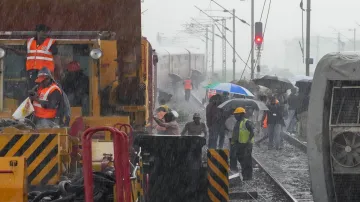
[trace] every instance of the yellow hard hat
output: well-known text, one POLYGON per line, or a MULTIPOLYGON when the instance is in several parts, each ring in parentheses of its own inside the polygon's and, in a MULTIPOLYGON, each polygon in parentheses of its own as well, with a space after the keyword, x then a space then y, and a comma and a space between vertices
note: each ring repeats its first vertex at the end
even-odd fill
POLYGON ((239 107, 235 109, 234 114, 246 113, 246 111, 243 107, 239 107))

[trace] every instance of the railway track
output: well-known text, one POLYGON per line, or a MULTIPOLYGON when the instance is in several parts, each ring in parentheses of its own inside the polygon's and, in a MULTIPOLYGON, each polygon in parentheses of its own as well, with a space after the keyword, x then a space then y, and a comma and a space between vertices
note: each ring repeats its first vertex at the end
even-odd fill
MULTIPOLYGON (((295 197, 277 180, 266 168, 260 161, 258 161, 256 157, 253 157, 253 162, 255 165, 256 166, 263 171, 268 178, 272 181, 274 186, 279 189, 280 194, 284 195, 285 201, 291 202, 295 202, 297 201, 295 197)), ((262 198, 265 198, 266 194, 265 196, 262 196, 262 198)), ((261 193, 260 193, 261 195, 263 194, 261 193)))
MULTIPOLYGON (((291 201, 305 202, 306 201, 313 201, 310 189, 310 178, 308 170, 308 164, 306 152, 307 150, 306 144, 300 141, 287 133, 283 133, 284 143, 284 149, 280 151, 272 150, 268 150, 266 145, 254 146, 253 152, 254 174, 259 176, 254 176, 255 179, 249 182, 244 182, 237 186, 230 188, 230 190, 243 191, 247 189, 251 191, 255 188, 258 193, 258 197, 256 198, 251 196, 249 197, 254 199, 248 201, 291 201), (264 178, 269 179, 263 182, 264 178)), ((204 107, 200 100, 192 94, 191 99, 198 104, 198 106, 204 107)), ((234 202, 238 200, 230 200, 234 202)))
POLYGON ((308 164, 306 152, 306 145, 295 138, 287 134, 283 133, 285 142, 284 143, 284 147, 282 151, 270 150, 267 149, 267 146, 261 145, 258 147, 254 147, 253 155, 254 159, 261 168, 269 175, 282 191, 289 201, 313 201, 310 189, 310 178, 308 168, 308 164))

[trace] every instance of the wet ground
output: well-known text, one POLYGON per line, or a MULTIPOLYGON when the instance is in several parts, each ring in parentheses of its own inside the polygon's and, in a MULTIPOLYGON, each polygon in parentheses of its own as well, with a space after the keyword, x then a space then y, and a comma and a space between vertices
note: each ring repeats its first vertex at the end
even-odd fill
MULTIPOLYGON (((312 197, 310 193, 310 181, 308 169, 308 163, 306 154, 302 152, 298 149, 290 145, 285 142, 283 151, 269 150, 267 149, 266 142, 258 147, 254 145, 253 154, 271 173, 284 187, 300 201, 312 201, 312 197)), ((258 192, 259 196, 256 200, 230 200, 233 201, 277 201, 275 202, 287 201, 280 190, 264 172, 255 165, 254 170, 253 180, 245 182, 239 182, 230 188, 230 192, 248 191, 249 192, 254 191, 258 192)), ((201 95, 196 95, 192 96, 189 102, 185 102, 184 94, 181 92, 173 98, 169 104, 168 102, 169 107, 178 111, 181 117, 179 123, 181 130, 187 121, 192 121, 192 117, 193 113, 200 113, 202 117, 202 121, 206 122, 205 115, 205 107, 199 103, 201 95)), ((228 137, 226 137, 225 143, 225 147, 228 147, 228 137)), ((206 146, 203 150, 204 157, 206 157, 206 146)))
POLYGON ((230 192, 256 192, 258 193, 258 197, 257 199, 247 200, 230 200, 235 202, 246 201, 259 201, 263 202, 268 201, 285 202, 287 201, 285 196, 283 195, 279 189, 267 175, 257 166, 254 166, 253 180, 249 181, 238 182, 237 185, 230 188, 230 192))
POLYGON ((253 156, 257 158, 263 165, 294 197, 300 201, 313 201, 312 196, 310 192, 310 179, 308 167, 308 160, 306 154, 297 148, 291 145, 284 141, 284 149, 279 151, 275 150, 268 150, 267 145, 263 144, 258 147, 254 147, 253 156))

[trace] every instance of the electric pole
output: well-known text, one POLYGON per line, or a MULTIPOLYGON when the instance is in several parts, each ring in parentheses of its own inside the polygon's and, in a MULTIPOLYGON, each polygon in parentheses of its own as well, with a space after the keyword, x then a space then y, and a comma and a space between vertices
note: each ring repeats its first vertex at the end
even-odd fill
POLYGON ((224 17, 222 20, 222 76, 223 78, 222 77, 223 82, 226 82, 226 20, 224 17))
POLYGON ((254 79, 254 0, 251 0, 251 79, 254 79))
POLYGON ((317 36, 317 53, 316 57, 317 59, 317 63, 320 59, 319 57, 320 53, 319 55, 320 43, 320 36, 317 36))
POLYGON ((356 51, 356 28, 353 29, 354 33, 354 51, 356 51))
POLYGON ((341 52, 341 43, 340 32, 338 32, 338 39, 337 37, 338 41, 338 52, 341 52))
POLYGON ((259 46, 257 53, 257 68, 256 66, 257 70, 257 78, 260 78, 260 67, 261 63, 260 65, 261 61, 261 49, 259 46))
POLYGON ((215 42, 215 26, 216 25, 212 24, 212 59, 211 63, 212 73, 212 78, 214 74, 214 58, 215 42))
POLYGON ((232 80, 235 81, 236 63, 236 54, 235 37, 236 39, 235 30, 236 25, 235 22, 235 10, 234 8, 232 13, 233 15, 233 76, 232 80))
POLYGON ((209 39, 208 32, 208 27, 206 27, 206 40, 205 55, 205 71, 207 75, 208 72, 208 37, 209 39))
POLYGON ((306 34, 306 76, 309 76, 310 72, 310 20, 311 4, 311 0, 307 0, 307 17, 306 34))

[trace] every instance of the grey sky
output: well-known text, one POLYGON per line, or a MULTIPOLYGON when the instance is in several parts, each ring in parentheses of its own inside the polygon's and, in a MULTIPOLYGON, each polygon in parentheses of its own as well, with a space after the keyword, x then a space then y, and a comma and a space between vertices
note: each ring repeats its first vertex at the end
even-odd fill
MULTIPOLYGON (((209 0, 184 0, 180 1, 170 0, 145 0, 142 4, 142 11, 148 9, 143 16, 143 35, 147 37, 157 49, 161 49, 156 42, 156 36, 157 32, 164 33, 164 36, 171 37, 177 34, 186 37, 186 35, 178 32, 184 29, 181 25, 190 22, 191 17, 198 19, 206 19, 207 17, 199 12, 194 6, 195 5, 202 9, 220 10, 220 8, 209 0)), ((276 66, 284 69, 284 54, 285 50, 284 43, 285 40, 290 40, 296 37, 301 37, 301 11, 299 5, 301 0, 272 0, 267 28, 266 28, 264 49, 262 55, 262 64, 266 64, 271 68, 276 66)), ((331 27, 333 27, 340 31, 349 39, 353 39, 353 34, 347 29, 358 27, 356 22, 360 22, 358 15, 360 4, 360 0, 312 0, 312 36, 318 35, 337 38, 337 33, 331 27)), ((247 59, 250 48, 250 31, 249 27, 236 20, 236 50, 245 61, 247 59)), ((239 0, 217 0, 218 3, 229 9, 236 8, 236 15, 250 23, 250 0, 241 1, 239 0)), ((215 69, 221 69, 221 41, 217 37, 215 47, 215 69)), ((181 45, 183 47, 194 47, 204 51, 205 44, 201 40, 195 39, 188 39, 189 43, 181 45)), ((255 0, 255 21, 259 21, 264 0, 255 0)), ((227 69, 232 68, 232 54, 229 45, 227 48, 227 69)), ((244 65, 237 57, 237 71, 241 71, 244 65)), ((262 22, 265 23, 269 0, 267 0, 263 17, 262 22)), ((214 15, 227 15, 222 12, 208 12, 214 15)), ((232 33, 228 33, 227 37, 230 43, 232 43, 232 33)), ((232 30, 232 21, 229 20, 226 25, 232 30)), ((304 6, 306 9, 306 0, 304 0, 304 6)), ((313 49, 312 53, 316 52, 313 49)))

